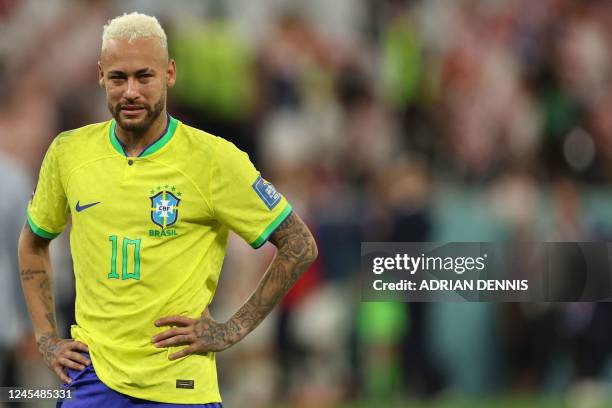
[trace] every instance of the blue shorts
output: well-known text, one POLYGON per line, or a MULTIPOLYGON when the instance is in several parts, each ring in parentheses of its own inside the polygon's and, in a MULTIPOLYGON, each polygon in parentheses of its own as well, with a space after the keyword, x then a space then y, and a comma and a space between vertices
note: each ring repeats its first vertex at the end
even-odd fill
MULTIPOLYGON (((58 400, 56 408, 85 408, 92 407, 125 408, 131 408, 135 407, 142 408, 222 408, 222 403, 194 404, 185 404, 163 403, 144 400, 128 396, 120 393, 106 386, 98 377, 93 367, 93 363, 81 371, 68 369, 67 374, 72 380, 70 384, 64 384, 64 389, 71 389, 72 398, 63 400, 58 400)), ((90 360, 89 353, 81 353, 90 360)))

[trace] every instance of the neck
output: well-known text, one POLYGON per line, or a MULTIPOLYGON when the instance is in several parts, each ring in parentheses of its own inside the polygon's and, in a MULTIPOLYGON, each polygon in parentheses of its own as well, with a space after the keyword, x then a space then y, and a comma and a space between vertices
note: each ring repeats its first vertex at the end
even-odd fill
POLYGON ((125 152, 128 157, 138 157, 147 147, 153 143, 160 137, 167 127, 168 119, 165 108, 146 130, 138 131, 131 131, 123 129, 118 123, 115 129, 116 136, 122 144, 125 152))

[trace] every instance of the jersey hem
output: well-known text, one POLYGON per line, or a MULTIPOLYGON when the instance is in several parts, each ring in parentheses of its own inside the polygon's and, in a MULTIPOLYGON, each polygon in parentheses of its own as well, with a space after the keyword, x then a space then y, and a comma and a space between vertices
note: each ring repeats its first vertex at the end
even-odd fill
POLYGON ((287 203, 284 209, 266 228, 259 236, 259 237, 249 244, 255 249, 258 249, 268 240, 271 235, 278 227, 290 214, 293 210, 291 204, 287 203))
POLYGON ((92 347, 92 342, 87 341, 86 338, 79 333, 73 333, 72 330, 78 326, 74 324, 71 328, 71 334, 75 340, 79 340, 88 345, 90 357, 96 375, 101 382, 109 388, 121 394, 131 397, 136 398, 155 403, 174 404, 211 404, 218 403, 222 404, 222 398, 218 391, 208 394, 208 397, 195 397, 192 395, 171 395, 167 392, 139 392, 133 388, 123 387, 110 380, 110 375, 107 377, 106 373, 99 363, 95 347, 92 347))
MULTIPOLYGON (((155 403, 170 404, 195 404, 200 405, 217 403, 222 404, 222 400, 219 394, 209 400, 206 398, 202 399, 194 398, 185 395, 177 396, 177 398, 168 397, 168 393, 157 393, 153 394, 149 393, 140 393, 136 392, 132 389, 120 387, 113 383, 108 382, 107 380, 101 378, 99 371, 95 372, 101 382, 111 389, 121 394, 131 397, 155 403)), ((95 371, 95 360, 92 358, 95 371)))
POLYGON ((134 398, 136 398, 155 403, 172 404, 211 404, 218 403, 222 404, 222 400, 220 394, 218 394, 210 398, 193 398, 193 396, 184 395, 176 396, 176 398, 169 397, 168 393, 149 393, 151 392, 144 393, 134 392, 134 389, 121 387, 111 382, 107 381, 106 374, 100 375, 100 371, 96 370, 96 366, 95 362, 96 358, 92 356, 91 360, 92 360, 98 379, 108 387, 113 390, 124 395, 134 398))
POLYGON ((47 231, 36 224, 30 215, 28 210, 27 214, 26 212, 27 217, 27 221, 30 228, 33 233, 40 237, 51 240, 57 237, 61 233, 52 233, 47 231))

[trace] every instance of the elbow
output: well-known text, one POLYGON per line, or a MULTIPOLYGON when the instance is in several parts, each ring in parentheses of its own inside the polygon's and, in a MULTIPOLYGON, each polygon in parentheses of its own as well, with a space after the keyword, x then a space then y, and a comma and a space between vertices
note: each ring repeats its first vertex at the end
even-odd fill
POLYGON ((310 249, 307 254, 307 258, 306 261, 310 264, 314 263, 316 260, 318 256, 318 248, 315 239, 311 236, 309 241, 309 245, 308 245, 310 249))

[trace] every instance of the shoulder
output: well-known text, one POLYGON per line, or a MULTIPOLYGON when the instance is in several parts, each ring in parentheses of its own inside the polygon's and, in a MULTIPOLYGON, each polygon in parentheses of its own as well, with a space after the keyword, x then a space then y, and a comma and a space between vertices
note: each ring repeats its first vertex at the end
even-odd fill
POLYGON ((84 163, 108 155, 109 149, 107 145, 107 140, 111 121, 104 122, 92 124, 62 132, 56 136, 49 147, 46 155, 49 166, 59 168, 63 174, 67 174, 73 169, 78 167, 84 163))
POLYGON ((181 122, 179 129, 184 135, 186 139, 190 142, 200 145, 208 147, 216 145, 221 138, 200 129, 191 126, 181 122))
POLYGON ((61 132, 55 138, 52 143, 51 147, 61 152, 67 150, 74 152, 74 149, 81 149, 85 150, 91 148, 91 143, 99 142, 103 140, 103 135, 107 135, 110 127, 110 121, 108 121, 86 125, 82 127, 61 132))
POLYGON ((182 123, 180 129, 183 134, 186 141, 185 147, 189 149, 191 153, 199 153, 205 156, 210 161, 221 163, 238 155, 247 155, 240 150, 231 142, 223 138, 182 123))

